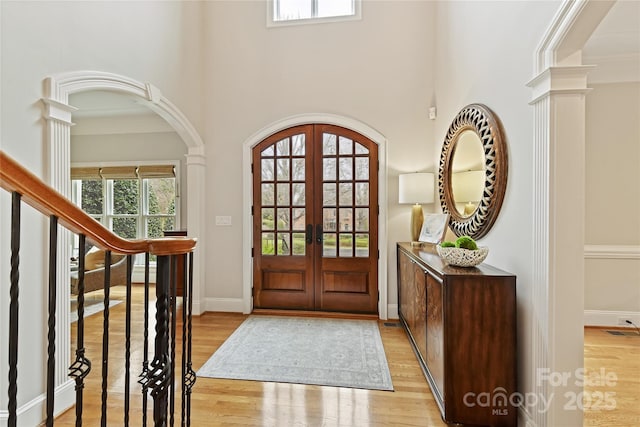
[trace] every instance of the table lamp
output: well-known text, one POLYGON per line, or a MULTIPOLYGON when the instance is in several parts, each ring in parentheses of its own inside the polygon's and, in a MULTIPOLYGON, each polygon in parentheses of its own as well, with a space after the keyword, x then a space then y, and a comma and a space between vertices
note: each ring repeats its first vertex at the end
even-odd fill
POLYGON ((412 245, 420 245, 419 238, 424 218, 421 203, 433 203, 434 199, 434 173, 409 173, 409 174, 399 174, 399 204, 413 204, 412 208, 410 229, 411 233, 412 245))

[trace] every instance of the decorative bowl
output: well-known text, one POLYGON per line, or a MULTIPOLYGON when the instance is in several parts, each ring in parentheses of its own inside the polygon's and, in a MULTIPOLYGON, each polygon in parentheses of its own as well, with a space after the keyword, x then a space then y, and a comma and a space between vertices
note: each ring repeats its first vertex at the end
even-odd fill
POLYGON ((436 248, 439 255, 444 261, 448 265, 464 267, 473 267, 483 262, 487 256, 489 251, 488 247, 478 247, 478 249, 474 250, 452 247, 443 247, 437 244, 436 248))

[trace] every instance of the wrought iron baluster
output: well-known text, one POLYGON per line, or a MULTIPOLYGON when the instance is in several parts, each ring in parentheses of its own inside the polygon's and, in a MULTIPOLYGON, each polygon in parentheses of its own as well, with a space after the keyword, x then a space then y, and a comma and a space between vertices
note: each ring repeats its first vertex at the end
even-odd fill
POLYGON ((49 271, 48 294, 48 342, 47 371, 46 400, 46 423, 47 427, 53 426, 54 420, 55 373, 55 339, 56 333, 55 329, 56 317, 56 289, 57 259, 57 245, 58 217, 50 215, 49 244, 49 271))
POLYGON ((106 427, 107 423, 107 393, 108 365, 109 327, 109 308, 110 300, 111 270, 111 262, 112 254, 110 250, 106 250, 105 253, 104 300, 103 325, 102 361, 102 379, 101 426, 106 427))
POLYGON ((143 360, 142 371, 139 377, 138 383, 140 383, 142 387, 142 426, 146 427, 147 423, 147 394, 149 382, 148 348, 148 331, 149 323, 148 319, 149 315, 149 293, 150 271, 149 264, 150 266, 150 255, 147 251, 145 254, 145 271, 144 294, 144 322, 143 339, 144 343, 143 354, 143 360))
POLYGON ((167 409, 168 407, 167 396, 170 379, 169 338, 169 306, 170 256, 157 256, 156 304, 155 351, 154 357, 149 374, 149 381, 152 395, 154 399, 154 425, 164 427, 167 423, 167 409))
POLYGON ((12 192, 11 241, 10 304, 9 311, 9 359, 8 418, 7 427, 16 427, 17 423, 17 374, 18 352, 19 304, 19 263, 20 241, 21 205, 21 195, 16 192, 12 192))
POLYGON ((133 255, 128 255, 127 260, 126 296, 125 331, 125 375, 124 418, 124 425, 129 426, 130 392, 130 366, 131 344, 131 310, 132 288, 131 278, 133 267, 133 255))
MULTIPOLYGON (((188 374, 187 369, 187 351, 186 347, 187 337, 187 307, 186 303, 188 296, 188 292, 186 279, 187 275, 187 268, 182 268, 182 276, 180 279, 183 291, 182 294, 182 346, 181 369, 181 426, 185 426, 186 404, 186 379, 188 374)), ((179 256, 183 257, 183 265, 187 267, 187 255, 185 254, 179 256)))
POLYGON ((86 236, 83 234, 79 234, 78 276, 77 317, 78 315, 77 328, 77 332, 76 359, 69 369, 69 376, 76 381, 75 389, 76 391, 76 427, 82 426, 83 400, 84 379, 89 373, 91 369, 91 362, 85 357, 84 338, 84 304, 85 282, 85 252, 86 236))
POLYGON ((187 397, 186 414, 187 426, 190 426, 191 404, 191 397, 192 389, 196 381, 196 374, 192 367, 192 307, 193 299, 192 295, 193 289, 193 268, 194 256, 193 252, 189 252, 188 290, 187 295, 188 300, 186 305, 183 297, 183 309, 188 308, 187 318, 188 322, 187 349, 187 373, 185 377, 185 382, 187 390, 187 397))
POLYGON ((169 426, 174 427, 175 397, 175 348, 176 326, 177 295, 178 260, 176 255, 171 255, 171 266, 172 270, 170 286, 171 286, 171 311, 170 316, 171 320, 170 333, 170 362, 171 366, 170 373, 169 410, 169 426))

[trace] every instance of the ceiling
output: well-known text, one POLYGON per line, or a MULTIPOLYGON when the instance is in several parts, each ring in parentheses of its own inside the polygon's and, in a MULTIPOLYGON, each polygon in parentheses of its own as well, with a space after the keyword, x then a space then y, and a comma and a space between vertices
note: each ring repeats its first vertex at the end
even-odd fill
POLYGON ((582 51, 583 63, 598 66, 589 73, 589 83, 635 82, 640 81, 640 1, 634 0, 618 0, 613 6, 586 43, 582 51))

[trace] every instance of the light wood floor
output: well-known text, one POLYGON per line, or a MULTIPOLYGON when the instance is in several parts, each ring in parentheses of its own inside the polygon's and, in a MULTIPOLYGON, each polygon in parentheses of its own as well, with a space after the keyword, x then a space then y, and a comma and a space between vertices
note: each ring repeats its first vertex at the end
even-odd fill
MULTIPOLYGON (((445 426, 412 350, 403 329, 380 322, 380 332, 387 357, 395 391, 391 392, 277 383, 199 378, 193 390, 191 422, 193 426, 362 426, 445 426)), ((640 426, 640 338, 628 336, 613 336, 600 329, 585 329, 585 367, 589 370, 605 369, 615 372, 619 379, 615 387, 616 408, 612 410, 585 411, 585 426, 640 426)), ((108 426, 123 426, 123 392, 125 380, 124 353, 124 323, 125 303, 111 308, 109 377, 108 388, 108 426)), ((219 313, 207 313, 193 319, 193 366, 196 371, 240 324, 247 317, 241 314, 219 313)), ((88 317, 85 333, 87 356, 93 363, 93 370, 86 381, 83 421, 86 426, 100 425, 102 326, 102 314, 88 317)), ((140 386, 135 382, 143 360, 142 330, 143 294, 141 286, 134 286, 131 353, 132 381, 130 412, 130 426, 142 425, 142 400, 140 386)), ((75 426, 75 409, 70 409, 56 419, 56 426, 75 426)), ((124 287, 113 287, 112 298, 124 298, 124 287)), ((179 393, 176 399, 176 425, 179 425, 180 404, 179 393)), ((612 390, 594 388, 585 392, 611 392, 612 390)), ((75 344, 75 322, 72 326, 72 339, 75 344)), ((148 425, 152 425, 152 414, 150 408, 148 425)), ((181 343, 180 332, 176 340, 181 343)))

